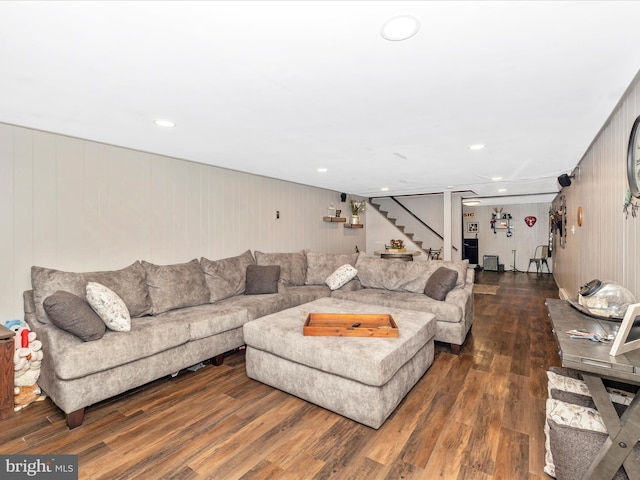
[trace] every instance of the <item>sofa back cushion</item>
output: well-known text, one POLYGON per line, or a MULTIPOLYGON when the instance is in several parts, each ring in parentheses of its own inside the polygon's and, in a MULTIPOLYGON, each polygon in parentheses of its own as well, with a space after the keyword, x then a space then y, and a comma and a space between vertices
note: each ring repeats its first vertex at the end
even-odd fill
POLYGON ((238 256, 212 261, 202 257, 200 261, 205 277, 206 283, 210 292, 210 303, 241 294, 245 292, 246 276, 246 270, 249 265, 254 265, 255 261, 249 249, 242 254, 238 256))
POLYGON ((49 318, 43 307, 43 301, 48 297, 58 291, 66 291, 86 300, 86 284, 91 281, 104 285, 114 291, 124 302, 132 317, 138 317, 151 313, 152 305, 147 286, 145 269, 140 262, 136 262, 122 270, 109 271, 86 272, 82 273, 68 272, 36 266, 31 267, 31 277, 35 307, 36 319, 42 323, 51 323, 49 318))
POLYGON ((305 285, 323 285, 328 277, 340 267, 346 263, 354 267, 358 257, 358 253, 348 254, 318 253, 310 251, 306 251, 306 261, 307 265, 305 281, 305 285))
POLYGON ((406 262, 396 262, 367 255, 361 252, 356 263, 357 275, 362 287, 367 288, 374 288, 423 294, 426 284, 428 276, 426 266, 427 262, 420 261, 406 262))
POLYGON ((305 280, 307 267, 306 257, 304 251, 292 253, 264 253, 259 251, 255 251, 255 257, 257 265, 261 266, 272 265, 280 265, 280 283, 287 285, 300 286, 305 284, 305 280))
POLYGON ((201 266, 196 258, 187 263, 168 265, 156 265, 145 261, 141 261, 147 273, 147 283, 152 303, 152 313, 157 314, 178 308, 200 305, 210 302, 210 293, 206 283, 205 276, 201 266))

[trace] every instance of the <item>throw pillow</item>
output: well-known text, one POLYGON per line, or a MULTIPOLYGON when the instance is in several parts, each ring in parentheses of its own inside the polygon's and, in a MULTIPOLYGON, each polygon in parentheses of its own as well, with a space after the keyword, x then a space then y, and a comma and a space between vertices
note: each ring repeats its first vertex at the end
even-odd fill
POLYGON ((327 278, 325 283, 328 285, 331 290, 336 290, 340 288, 352 279, 357 275, 357 270, 353 266, 349 264, 345 264, 340 267, 331 274, 327 278))
POLYGON ((204 272, 206 283, 210 292, 210 303, 244 293, 246 282, 246 267, 256 263, 249 249, 242 254, 238 256, 214 261, 209 260, 204 257, 200 259, 200 263, 204 272))
POLYGON ((441 267, 431 275, 427 281, 424 291, 425 295, 439 301, 444 301, 448 293, 455 287, 458 276, 458 272, 445 267, 441 267))
POLYGON ((180 264, 164 265, 156 265, 145 261, 141 261, 147 273, 146 279, 152 303, 152 313, 156 315, 174 309, 205 304, 210 302, 210 293, 206 283, 204 272, 197 258, 189 262, 180 264))
POLYGON ((461 288, 465 288, 469 262, 466 259, 461 261, 429 260, 426 264, 426 269, 427 275, 431 275, 438 269, 441 267, 445 267, 458 272, 458 275, 456 283, 456 287, 461 288))
POLYGON ((280 274, 280 282, 286 285, 301 286, 305 284, 305 280, 307 267, 306 258, 304 251, 292 253, 264 253, 259 251, 255 251, 256 264, 261 266, 270 265, 278 265, 281 267, 280 274))
POLYGON ((78 296, 66 291, 58 291, 45 299, 43 303, 44 309, 53 325, 78 337, 84 341, 91 341, 98 340, 103 337, 107 326, 86 301, 78 296))
POLYGON ((263 294, 270 294, 278 292, 278 285, 281 271, 280 266, 276 265, 261 266, 259 265, 248 265, 246 272, 246 280, 245 295, 263 294))
POLYGON ((86 296, 90 306, 99 316, 110 330, 121 332, 131 331, 131 320, 128 309, 122 299, 110 289, 103 285, 93 282, 88 282, 86 288, 86 296))

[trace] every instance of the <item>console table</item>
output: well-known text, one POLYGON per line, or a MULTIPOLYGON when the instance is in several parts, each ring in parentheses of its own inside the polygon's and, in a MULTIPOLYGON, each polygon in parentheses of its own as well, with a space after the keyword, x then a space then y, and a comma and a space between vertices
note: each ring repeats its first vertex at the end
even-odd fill
POLYGON ((612 478, 623 464, 629 478, 640 478, 640 465, 630 453, 640 437, 640 392, 636 395, 622 417, 618 417, 601 379, 609 379, 628 384, 640 385, 640 349, 622 355, 610 356, 611 342, 602 343, 584 339, 572 339, 565 332, 572 329, 580 329, 605 335, 611 334, 619 323, 590 317, 578 311, 567 302, 562 300, 546 299, 546 304, 558 345, 563 366, 580 371, 609 434, 597 457, 593 460, 585 477, 588 480, 603 480, 612 478))
POLYGON ((422 253, 419 251, 406 251, 402 252, 385 250, 374 251, 374 255, 379 255, 383 259, 395 260, 402 261, 413 261, 414 257, 419 255, 422 253))

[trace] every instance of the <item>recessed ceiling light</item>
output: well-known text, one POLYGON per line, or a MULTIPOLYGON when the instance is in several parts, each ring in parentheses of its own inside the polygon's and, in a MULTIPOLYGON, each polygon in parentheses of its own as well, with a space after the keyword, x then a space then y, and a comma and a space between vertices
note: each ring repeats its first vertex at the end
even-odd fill
POLYGON ((381 187, 381 191, 387 191, 390 189, 387 187, 381 187))
POLYGON ((455 187, 452 185, 447 185, 446 188, 448 189, 452 189, 455 187))
POLYGON ((319 168, 316 170, 320 173, 325 173, 329 170, 326 168, 319 168))
POLYGON ((476 206, 480 204, 481 202, 478 200, 467 200, 462 202, 462 204, 466 206, 476 206))
POLYGON ((169 120, 161 119, 159 119, 154 121, 155 125, 168 128, 175 127, 175 123, 169 120))
POLYGON ((505 192, 508 190, 505 188, 502 188, 498 189, 498 192, 505 192))
POLYGON ((469 147, 467 147, 471 150, 480 150, 485 148, 487 146, 484 144, 475 144, 473 145, 469 145, 469 147))
POLYGON ((382 25, 380 33, 383 38, 390 41, 400 41, 408 39, 415 35, 418 31, 420 27, 420 23, 418 19, 411 15, 399 15, 390 18, 382 25))
POLYGON ((501 177, 492 177, 491 180, 496 182, 499 181, 503 180, 503 178, 501 177))

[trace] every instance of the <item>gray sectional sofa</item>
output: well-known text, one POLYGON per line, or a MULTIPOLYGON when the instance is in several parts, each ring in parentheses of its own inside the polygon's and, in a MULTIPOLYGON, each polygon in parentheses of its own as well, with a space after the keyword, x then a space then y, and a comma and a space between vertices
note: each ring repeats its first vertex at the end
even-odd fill
POLYGON ((363 254, 328 254, 305 251, 289 253, 245 252, 238 256, 214 261, 204 258, 176 265, 157 265, 140 260, 121 270, 75 273, 34 266, 31 271, 32 289, 24 293, 25 320, 43 342, 44 357, 38 385, 66 415, 69 428, 82 424, 85 407, 209 359, 219 366, 226 353, 244 345, 243 327, 246 323, 270 314, 329 296, 365 303, 434 313, 437 322, 435 340, 451 343, 453 352, 458 351, 473 321, 473 273, 464 262, 391 262, 363 254), (87 303, 87 287, 88 283, 97 283, 110 289, 130 319, 129 330, 114 331, 92 317, 96 312, 87 303), (440 266, 459 271, 456 285, 449 285, 443 302, 425 296, 425 288, 440 266), (328 276, 345 263, 358 268, 358 276, 334 291, 324 283, 328 276))

